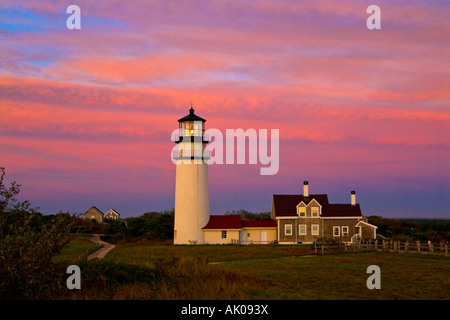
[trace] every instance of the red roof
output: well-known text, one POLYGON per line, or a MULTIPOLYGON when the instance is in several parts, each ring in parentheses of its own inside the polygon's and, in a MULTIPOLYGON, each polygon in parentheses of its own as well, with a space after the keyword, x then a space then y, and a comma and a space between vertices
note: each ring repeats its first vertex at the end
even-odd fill
POLYGON ((241 215, 211 215, 209 221, 206 226, 201 229, 242 229, 241 219, 241 215))
POLYGON ((277 227, 277 220, 242 220, 241 215, 211 215, 209 221, 206 226, 201 229, 217 230, 218 229, 222 230, 229 229, 256 228, 277 227))
POLYGON ((270 219, 272 220, 243 220, 242 223, 242 227, 247 228, 260 228, 277 227, 277 222, 278 221, 270 219))

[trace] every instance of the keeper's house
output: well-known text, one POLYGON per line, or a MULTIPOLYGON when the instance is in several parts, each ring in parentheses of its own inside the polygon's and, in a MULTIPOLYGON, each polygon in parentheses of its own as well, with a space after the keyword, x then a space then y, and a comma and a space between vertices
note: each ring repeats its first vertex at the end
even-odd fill
POLYGON ((306 180, 303 185, 303 194, 297 195, 273 195, 271 219, 267 220, 243 220, 240 215, 210 215, 208 223, 202 228, 205 244, 227 244, 232 243, 244 245, 253 244, 268 244, 272 243, 287 244, 310 243, 316 242, 320 238, 336 239, 341 242, 354 242, 361 239, 375 239, 377 226, 367 223, 367 218, 362 215, 360 205, 356 203, 356 196, 354 191, 351 192, 351 201, 347 204, 330 204, 327 194, 309 194, 308 183, 306 180))
POLYGON ((308 180, 303 183, 303 194, 297 195, 273 195, 271 218, 277 221, 277 234, 278 244, 314 243, 319 238, 335 238, 342 242, 353 242, 360 239, 375 239, 377 227, 367 222, 367 218, 362 215, 360 207, 356 202, 356 196, 354 191, 351 192, 351 200, 349 204, 329 204, 327 194, 309 194, 308 185, 308 180))

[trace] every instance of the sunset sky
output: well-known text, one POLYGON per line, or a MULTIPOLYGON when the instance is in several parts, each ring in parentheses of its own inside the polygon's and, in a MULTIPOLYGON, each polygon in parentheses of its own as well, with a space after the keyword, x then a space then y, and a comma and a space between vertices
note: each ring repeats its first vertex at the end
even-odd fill
POLYGON ((0 166, 6 168, 6 180, 22 184, 20 197, 47 214, 63 211, 82 213, 94 205, 104 212, 113 207, 125 217, 174 208, 175 166, 171 160, 171 132, 179 126, 177 120, 187 114, 192 101, 196 114, 206 119, 207 129, 279 129, 280 166, 277 175, 260 175, 261 165, 209 165, 210 205, 212 214, 223 214, 226 210, 271 211, 272 194, 301 194, 303 180, 309 180, 309 193, 327 193, 331 203, 349 203, 352 189, 364 215, 380 215, 384 217, 450 217, 450 5, 448 1, 355 1, 294 1, 222 0, 124 1, 98 0, 94 1, 2 0, 0 6, 0 166), (67 7, 73 3, 81 7, 81 30, 66 29, 67 7), (381 30, 368 30, 366 7, 376 3, 381 9, 381 30))

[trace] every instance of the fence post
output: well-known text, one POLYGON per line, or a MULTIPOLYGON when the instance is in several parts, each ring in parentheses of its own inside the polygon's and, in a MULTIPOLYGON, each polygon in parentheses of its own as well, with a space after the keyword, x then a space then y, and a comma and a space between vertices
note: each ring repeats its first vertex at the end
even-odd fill
POLYGON ((322 255, 324 254, 324 246, 322 243, 321 247, 322 255))
POLYGON ((421 250, 420 249, 420 242, 418 239, 416 243, 417 245, 417 251, 419 254, 421 250))
POLYGON ((431 253, 435 252, 434 251, 433 245, 430 240, 429 245, 429 252, 431 253))
POLYGON ((445 247, 445 255, 447 258, 448 254, 448 244, 446 244, 445 247))
POLYGON ((409 245, 409 243, 407 240, 405 243, 405 253, 407 253, 409 248, 408 249, 409 245))

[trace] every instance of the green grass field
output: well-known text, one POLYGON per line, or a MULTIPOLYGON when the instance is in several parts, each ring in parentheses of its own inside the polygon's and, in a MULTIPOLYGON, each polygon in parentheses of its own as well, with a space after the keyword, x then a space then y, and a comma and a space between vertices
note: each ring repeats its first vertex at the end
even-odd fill
MULTIPOLYGON (((382 299, 386 300, 399 299, 450 299, 450 258, 437 255, 432 255, 374 252, 347 253, 323 255, 315 255, 311 246, 230 246, 224 245, 184 246, 141 244, 119 244, 105 258, 102 262, 96 262, 103 268, 116 265, 125 275, 129 267, 133 274, 149 274, 149 278, 142 282, 135 277, 125 283, 117 283, 112 287, 108 286, 108 297, 92 288, 99 283, 90 281, 90 293, 82 291, 65 298, 76 299, 104 298, 109 299, 261 299, 291 300, 314 299, 382 299), (378 265, 381 271, 381 290, 369 290, 366 285, 366 280, 371 275, 366 272, 368 265, 378 265)), ((87 245, 84 241, 74 241, 58 258, 59 263, 71 263, 71 259, 80 259, 80 252, 88 253, 87 245)), ((112 283, 107 279, 103 283, 112 283)))
POLYGON ((53 263, 64 264, 76 264, 87 259, 87 256, 91 253, 101 248, 101 245, 95 243, 90 241, 91 235, 85 234, 81 234, 77 235, 72 235, 69 244, 63 248, 60 254, 53 258, 53 263))

